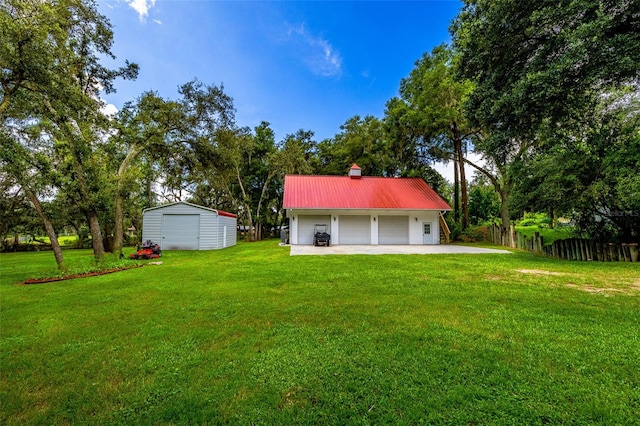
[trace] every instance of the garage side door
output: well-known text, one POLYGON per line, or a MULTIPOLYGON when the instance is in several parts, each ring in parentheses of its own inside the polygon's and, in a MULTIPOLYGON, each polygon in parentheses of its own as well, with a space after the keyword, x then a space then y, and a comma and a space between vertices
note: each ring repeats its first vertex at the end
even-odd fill
POLYGON ((408 216, 378 216, 378 230, 379 244, 384 245, 393 245, 395 244, 400 245, 409 244, 409 220, 408 216))
POLYGON ((199 250, 200 215, 180 214, 164 214, 162 226, 162 239, 161 248, 164 250, 199 250))
POLYGON ((339 216, 339 244, 371 244, 371 232, 370 215, 364 215, 348 216, 339 216))
POLYGON ((327 232, 331 235, 331 215, 302 215, 297 217, 298 223, 298 244, 305 245, 309 245, 313 244, 314 228, 315 224, 323 224, 328 225, 329 228, 327 232))

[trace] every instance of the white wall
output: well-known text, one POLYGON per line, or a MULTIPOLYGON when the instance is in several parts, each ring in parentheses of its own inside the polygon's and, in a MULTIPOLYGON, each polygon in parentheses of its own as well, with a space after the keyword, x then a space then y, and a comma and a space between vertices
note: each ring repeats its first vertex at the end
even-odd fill
POLYGON ((409 244, 414 245, 423 245, 422 226, 423 222, 427 222, 431 223, 433 239, 433 244, 439 244, 439 211, 411 210, 383 210, 379 209, 353 210, 327 209, 287 209, 287 215, 290 219, 290 242, 294 245, 298 245, 298 215, 331 215, 331 245, 337 245, 339 238, 339 215, 370 215, 371 219, 371 245, 377 245, 379 240, 378 235, 378 215, 409 215, 409 244))
POLYGON ((237 218, 227 216, 219 215, 218 218, 218 225, 217 223, 218 230, 217 235, 216 248, 223 248, 232 246, 236 245, 237 241, 237 218), (226 235, 224 234, 226 229, 226 235))

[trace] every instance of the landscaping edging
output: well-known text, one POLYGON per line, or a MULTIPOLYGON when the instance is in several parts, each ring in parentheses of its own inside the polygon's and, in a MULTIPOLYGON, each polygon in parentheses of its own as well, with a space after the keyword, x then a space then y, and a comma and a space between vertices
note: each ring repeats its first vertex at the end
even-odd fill
POLYGON ((145 266, 143 265, 132 265, 130 266, 120 267, 101 271, 97 271, 67 275, 60 277, 55 277, 32 279, 28 279, 19 284, 27 285, 36 284, 41 284, 60 281, 78 278, 82 278, 96 276, 104 275, 145 266))

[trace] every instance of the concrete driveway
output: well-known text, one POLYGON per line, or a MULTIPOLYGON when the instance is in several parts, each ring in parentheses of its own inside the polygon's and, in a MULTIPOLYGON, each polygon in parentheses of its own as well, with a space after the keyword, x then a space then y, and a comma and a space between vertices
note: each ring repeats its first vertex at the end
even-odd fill
POLYGON ((441 245, 341 245, 326 247, 317 247, 310 245, 301 245, 291 246, 290 256, 301 255, 362 254, 509 254, 512 252, 505 250, 473 247, 457 245, 447 245, 443 244, 441 245))

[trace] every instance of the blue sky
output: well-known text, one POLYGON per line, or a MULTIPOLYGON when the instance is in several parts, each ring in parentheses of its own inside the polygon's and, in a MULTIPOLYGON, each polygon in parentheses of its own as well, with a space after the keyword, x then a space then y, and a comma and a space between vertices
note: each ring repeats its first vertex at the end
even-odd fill
POLYGON ((234 99, 237 125, 254 127, 264 120, 270 122, 278 141, 299 129, 314 131, 317 142, 340 132, 340 125, 355 115, 383 117, 386 102, 398 93, 400 80, 407 76, 420 56, 440 43, 451 41, 447 28, 462 6, 459 0, 424 1, 265 1, 158 0, 99 0, 99 9, 114 26, 113 52, 118 58, 111 66, 122 64, 125 59, 140 64, 140 75, 134 82, 117 81, 117 93, 105 96, 106 100, 117 107, 149 90, 157 91, 163 97, 176 99, 178 86, 196 77, 205 84, 224 84, 226 93, 234 99))

